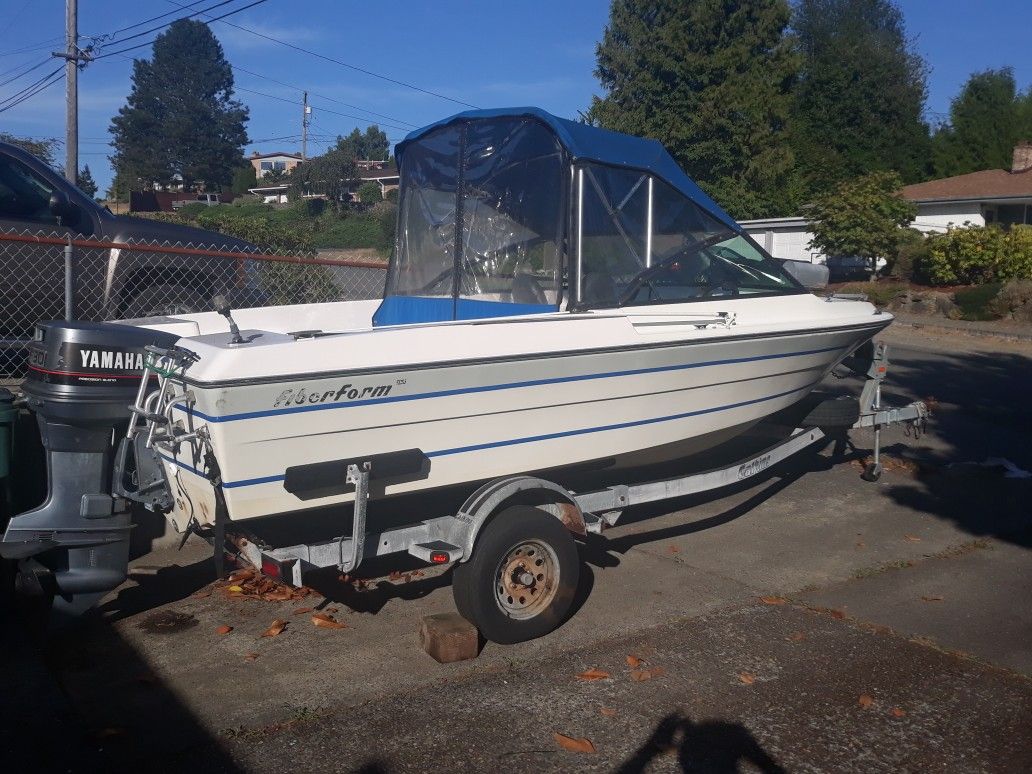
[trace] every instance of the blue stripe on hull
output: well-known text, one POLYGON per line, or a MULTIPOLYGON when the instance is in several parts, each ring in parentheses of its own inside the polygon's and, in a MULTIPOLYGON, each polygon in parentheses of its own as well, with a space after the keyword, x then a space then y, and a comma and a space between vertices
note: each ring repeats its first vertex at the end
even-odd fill
POLYGON ((358 400, 339 403, 310 405, 238 413, 219 416, 211 416, 198 410, 176 405, 177 409, 211 423, 228 422, 290 414, 392 403, 545 385, 665 372, 778 359, 827 353, 843 349, 843 346, 825 348, 787 353, 735 358, 694 363, 563 377, 557 377, 491 385, 458 388, 410 395, 358 400))
MULTIPOLYGON (((739 408, 785 397, 797 393, 810 390, 821 381, 817 380, 802 387, 773 395, 741 402, 660 417, 547 434, 425 452, 430 458, 447 456, 507 446, 544 441, 568 437, 622 429, 678 420, 686 418, 739 408)), ((224 489, 236 488, 283 481, 286 477, 282 474, 222 483, 224 489)), ((191 466, 162 454, 163 459, 184 469, 203 477, 203 473, 191 466)))

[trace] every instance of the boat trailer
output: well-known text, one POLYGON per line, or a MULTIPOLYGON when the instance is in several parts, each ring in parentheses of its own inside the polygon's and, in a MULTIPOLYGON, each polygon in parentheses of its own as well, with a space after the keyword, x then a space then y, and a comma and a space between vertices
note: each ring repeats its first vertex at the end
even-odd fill
MULTIPOLYGON (((422 461, 417 449, 404 452, 409 461, 390 455, 378 455, 379 459, 338 461, 288 469, 284 485, 290 492, 303 492, 307 476, 313 488, 327 486, 324 475, 312 475, 314 467, 327 472, 335 466, 355 492, 352 534, 321 542, 279 547, 269 546, 251 534, 237 530, 227 536, 236 554, 254 567, 300 587, 310 570, 333 567, 345 574, 354 572, 366 558, 405 553, 434 566, 470 560, 481 528, 496 512, 515 503, 529 503, 559 519, 569 531, 579 535, 598 534, 617 524, 623 512, 629 507, 716 490, 750 479, 828 437, 823 428, 798 426, 787 438, 746 459, 717 469, 635 485, 616 485, 592 491, 572 492, 556 483, 535 476, 517 475, 490 480, 468 497, 457 513, 382 531, 367 531, 370 481, 397 476, 408 467, 417 471, 422 461)), ((866 464, 862 478, 875 482, 883 472, 880 459, 881 428, 903 424, 921 433, 930 411, 922 400, 897 408, 884 408, 881 401, 881 385, 888 371, 888 345, 878 344, 874 348, 859 401, 858 419, 846 427, 874 429, 873 458, 866 464)))

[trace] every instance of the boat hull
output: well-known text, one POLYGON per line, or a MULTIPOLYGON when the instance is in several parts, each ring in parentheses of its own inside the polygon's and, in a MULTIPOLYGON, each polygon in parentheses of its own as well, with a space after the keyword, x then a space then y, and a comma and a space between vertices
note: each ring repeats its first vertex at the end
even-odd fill
MULTIPOLYGON (((183 420, 195 426, 206 425, 220 464, 228 511, 234 521, 350 501, 353 495, 347 491, 304 501, 283 489, 285 470, 290 466, 419 448, 429 461, 419 474, 383 484, 375 494, 390 495, 458 485, 522 472, 569 467, 612 458, 616 464, 641 465, 652 457, 669 459, 674 449, 686 455, 715 445, 806 396, 835 365, 884 326, 888 321, 814 331, 658 342, 653 344, 557 354, 449 362, 423 367, 320 375, 316 378, 256 381, 225 386, 190 385, 197 399, 183 420)), ((183 445, 177 453, 161 451, 178 500, 173 517, 182 528, 190 516, 202 523, 212 522, 215 501, 196 452, 183 445)))

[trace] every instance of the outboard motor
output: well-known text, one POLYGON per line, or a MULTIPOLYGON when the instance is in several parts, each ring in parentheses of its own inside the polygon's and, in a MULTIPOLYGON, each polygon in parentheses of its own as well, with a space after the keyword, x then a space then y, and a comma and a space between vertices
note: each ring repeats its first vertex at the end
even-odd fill
POLYGON ((41 506, 12 517, 0 542, 0 556, 18 561, 17 587, 21 592, 52 595, 55 625, 61 618, 79 615, 126 579, 131 517, 126 501, 112 495, 112 466, 115 443, 125 434, 132 404, 139 387, 147 345, 171 346, 178 337, 163 332, 110 323, 76 322, 40 322, 34 340, 28 345, 29 369, 23 388, 27 405, 36 415, 47 462, 47 496, 41 506))

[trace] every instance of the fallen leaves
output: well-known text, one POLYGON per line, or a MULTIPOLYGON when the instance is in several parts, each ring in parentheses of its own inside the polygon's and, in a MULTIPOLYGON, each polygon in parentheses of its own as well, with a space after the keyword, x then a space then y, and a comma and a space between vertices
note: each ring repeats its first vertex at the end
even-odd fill
POLYGON ((607 707, 601 707, 599 711, 602 716, 610 718, 616 717, 618 713, 616 709, 607 707))
POLYGON ((899 718, 905 717, 907 713, 902 709, 898 707, 894 707, 890 710, 890 714, 894 717, 899 718))
POLYGON ((252 662, 259 658, 259 654, 254 652, 248 652, 243 657, 245 661, 252 662))
POLYGON ((665 674, 665 670, 661 667, 655 667, 648 670, 632 670, 630 673, 631 680, 637 682, 647 681, 665 674))
POLYGON ((610 673, 593 667, 577 675, 575 679, 587 682, 601 680, 610 678, 610 673))
POLYGON ((592 742, 586 738, 580 738, 570 737, 554 731, 554 738, 558 745, 567 751, 579 753, 595 753, 596 749, 592 742))
POLYGON ((943 601, 943 596, 922 596, 921 599, 925 602, 939 602, 943 601))
POLYGON ((843 611, 835 609, 829 609, 829 614, 832 618, 838 620, 842 620, 846 618, 846 615, 843 611))
POLYGON ((332 629, 341 629, 346 628, 346 624, 336 621, 332 615, 325 613, 317 613, 312 616, 311 620, 314 625, 318 627, 332 629))
POLYGON ((222 625, 216 628, 216 634, 223 636, 228 634, 233 631, 234 627, 226 625, 222 625))
POLYGON ((224 581, 223 587, 228 594, 246 598, 274 602, 280 602, 306 598, 312 591, 305 587, 294 587, 262 574, 254 569, 248 568, 235 571, 224 581))
POLYGON ((760 600, 763 604, 770 605, 785 605, 788 601, 786 598, 778 596, 761 596, 760 600))
POLYGON ((902 537, 908 542, 916 543, 921 541, 922 539, 918 536, 910 534, 906 534, 902 537))
POLYGON ((275 619, 268 629, 260 636, 265 637, 275 637, 283 632, 287 625, 286 621, 279 619, 275 619))
POLYGON ((861 694, 858 698, 858 705, 863 709, 867 709, 874 705, 874 698, 867 694, 861 694))
POLYGON ((746 685, 752 685, 756 682, 756 678, 753 674, 746 672, 740 672, 738 675, 740 682, 746 685))
POLYGON ((298 615, 312 612, 314 608, 310 607, 301 607, 292 611, 292 615, 298 615))
POLYGON ((642 659, 634 655, 627 655, 626 660, 627 665, 632 668, 638 668, 642 663, 642 659))

